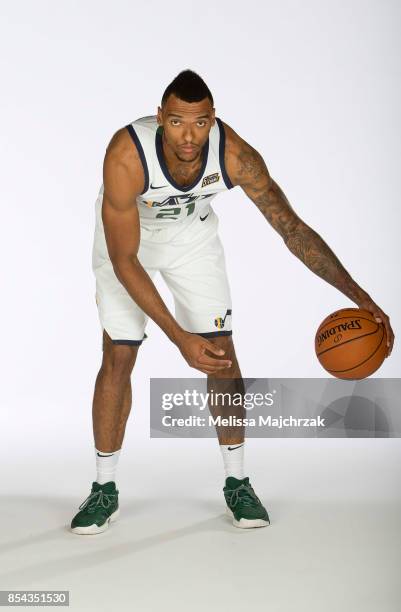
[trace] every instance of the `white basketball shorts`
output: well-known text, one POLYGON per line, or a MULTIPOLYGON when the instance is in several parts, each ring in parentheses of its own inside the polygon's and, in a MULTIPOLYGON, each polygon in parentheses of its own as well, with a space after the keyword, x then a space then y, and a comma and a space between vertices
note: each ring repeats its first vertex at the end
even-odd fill
MULTIPOLYGON (((175 307, 175 319, 184 330, 206 337, 232 334, 231 317, 232 308, 230 290, 226 272, 224 251, 218 233, 218 218, 211 206, 209 211, 204 212, 202 217, 196 216, 188 223, 183 222, 176 225, 169 224, 166 228, 151 230, 141 227, 141 235, 138 259, 152 280, 159 271, 173 296, 175 307)), ((93 268, 96 279, 96 299, 101 327, 107 332, 114 344, 140 345, 146 336, 145 331, 148 317, 137 305, 115 275, 110 259, 106 258, 95 258, 93 268)))

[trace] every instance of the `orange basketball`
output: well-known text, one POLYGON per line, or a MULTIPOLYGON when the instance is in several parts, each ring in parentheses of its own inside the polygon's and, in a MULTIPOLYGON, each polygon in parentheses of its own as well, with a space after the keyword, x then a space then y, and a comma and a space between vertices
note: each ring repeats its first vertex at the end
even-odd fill
POLYGON ((380 367, 384 360, 387 352, 387 340, 385 328, 383 323, 378 323, 370 312, 357 308, 345 308, 331 314, 323 320, 316 333, 315 340, 315 350, 319 361, 325 370, 334 376, 341 379, 362 379, 371 375, 380 367))

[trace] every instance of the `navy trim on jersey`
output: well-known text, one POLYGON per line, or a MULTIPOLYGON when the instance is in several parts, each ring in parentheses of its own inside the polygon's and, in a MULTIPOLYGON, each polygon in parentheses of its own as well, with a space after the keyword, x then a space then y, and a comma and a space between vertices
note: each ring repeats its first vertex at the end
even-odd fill
POLYGON ((142 340, 128 340, 120 339, 112 340, 112 343, 116 345, 126 345, 137 346, 141 345, 144 340, 148 337, 146 333, 144 333, 142 340))
POLYGON ((137 148, 142 164, 144 172, 145 178, 145 182, 143 192, 142 190, 141 195, 148 191, 149 185, 149 176, 148 167, 142 145, 132 125, 128 124, 126 127, 129 133, 137 148))
POLYGON ((158 159, 162 170, 165 177, 174 188, 183 192, 187 192, 194 188, 198 184, 204 173, 206 166, 208 158, 209 148, 209 137, 204 146, 202 151, 203 155, 202 166, 198 175, 194 181, 190 185, 186 186, 179 185, 172 177, 169 172, 165 161, 163 152, 162 143, 162 130, 157 129, 155 136, 155 145, 158 159))
POLYGON ((115 345, 125 345, 138 346, 142 344, 143 340, 112 340, 112 343, 115 345))
POLYGON ((220 330, 222 331, 217 331, 204 333, 190 332, 193 333, 197 333, 195 334, 205 338, 209 338, 219 336, 231 336, 233 331, 229 330, 220 330))
POLYGON ((219 150, 219 161, 224 181, 228 189, 230 189, 234 187, 230 179, 226 170, 224 158, 225 150, 225 145, 226 137, 224 127, 220 118, 215 117, 219 128, 220 133, 219 150))
POLYGON ((143 340, 112 340, 112 343, 115 344, 128 344, 131 346, 140 346, 138 345, 142 344, 143 340))

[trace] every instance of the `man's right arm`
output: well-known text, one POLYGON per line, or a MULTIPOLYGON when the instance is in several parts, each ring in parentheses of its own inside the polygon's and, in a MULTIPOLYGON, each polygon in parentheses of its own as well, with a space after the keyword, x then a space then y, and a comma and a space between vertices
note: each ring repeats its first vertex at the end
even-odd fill
POLYGON ((104 161, 103 172, 104 190, 102 208, 102 216, 107 246, 114 271, 118 279, 138 306, 161 327, 166 334, 178 347, 190 366, 210 374, 220 369, 229 367, 230 361, 212 358, 206 354, 206 350, 221 356, 224 352, 202 337, 187 332, 180 327, 167 308, 151 279, 137 258, 140 240, 140 229, 139 214, 136 199, 143 189, 144 183, 144 172, 138 152, 127 130, 123 128, 114 135, 107 149, 104 161))

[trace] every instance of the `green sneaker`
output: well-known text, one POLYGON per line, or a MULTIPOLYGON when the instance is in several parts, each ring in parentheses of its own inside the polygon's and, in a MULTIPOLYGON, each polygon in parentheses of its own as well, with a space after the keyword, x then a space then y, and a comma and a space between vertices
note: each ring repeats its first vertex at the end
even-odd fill
POLYGON ((270 525, 268 513, 255 493, 249 482, 249 476, 241 480, 231 477, 227 477, 223 490, 227 506, 227 513, 233 520, 233 525, 240 528, 248 528, 261 527, 270 525))
POLYGON ((87 498, 79 507, 80 511, 75 515, 71 523, 71 532, 78 534, 96 534, 105 531, 108 527, 110 522, 116 520, 119 514, 118 493, 114 481, 110 481, 104 484, 100 484, 96 482, 92 482, 92 489, 90 494, 87 498))

